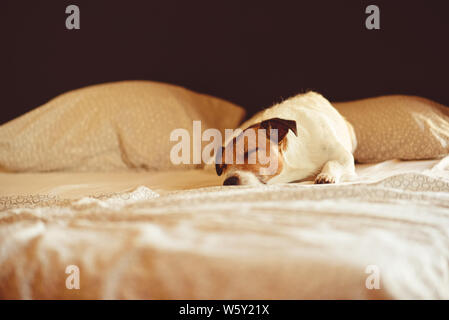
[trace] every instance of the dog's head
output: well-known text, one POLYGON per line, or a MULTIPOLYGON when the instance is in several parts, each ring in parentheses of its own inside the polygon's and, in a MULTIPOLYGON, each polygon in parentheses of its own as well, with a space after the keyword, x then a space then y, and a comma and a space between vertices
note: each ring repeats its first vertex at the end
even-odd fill
POLYGON ((216 171, 219 176, 223 174, 225 175, 224 185, 238 185, 268 183, 273 178, 281 173, 283 166, 283 153, 287 148, 288 143, 287 138, 288 131, 292 131, 297 136, 297 130, 296 121, 277 118, 272 118, 253 125, 242 131, 239 135, 235 137, 224 147, 218 150, 216 157, 216 171))

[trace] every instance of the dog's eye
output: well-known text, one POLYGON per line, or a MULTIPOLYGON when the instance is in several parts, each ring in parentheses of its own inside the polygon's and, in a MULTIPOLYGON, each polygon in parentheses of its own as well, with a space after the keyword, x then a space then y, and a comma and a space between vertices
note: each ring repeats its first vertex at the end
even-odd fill
POLYGON ((244 157, 246 158, 250 157, 248 156, 259 149, 257 148, 253 149, 249 151, 247 151, 244 153, 244 157))

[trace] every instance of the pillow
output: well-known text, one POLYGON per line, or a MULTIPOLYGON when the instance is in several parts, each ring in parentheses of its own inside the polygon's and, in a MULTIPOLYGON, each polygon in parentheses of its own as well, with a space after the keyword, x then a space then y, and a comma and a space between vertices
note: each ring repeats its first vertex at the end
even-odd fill
POLYGON ((126 81, 96 85, 68 92, 57 97, 45 104, 5 124, 0 127, 0 169, 13 172, 34 171, 107 171, 129 169, 157 170, 179 168, 190 168, 203 166, 191 164, 174 165, 170 160, 170 150, 177 142, 170 142, 170 134, 174 129, 185 128, 192 137, 193 120, 200 120, 203 131, 209 128, 216 128, 223 134, 225 128, 236 128, 244 116, 245 110, 229 102, 172 85, 147 81, 126 81))
POLYGON ((333 103, 336 109, 353 125, 358 143, 354 156, 357 162, 376 162, 391 159, 413 160, 441 158, 449 153, 449 109, 433 101, 423 98, 411 96, 392 95, 341 103, 333 103))

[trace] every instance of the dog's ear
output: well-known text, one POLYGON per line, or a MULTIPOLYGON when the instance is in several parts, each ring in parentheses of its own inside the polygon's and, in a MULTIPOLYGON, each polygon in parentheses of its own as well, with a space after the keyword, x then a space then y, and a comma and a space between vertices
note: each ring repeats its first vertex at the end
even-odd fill
POLYGON ((281 142, 287 134, 289 130, 293 130, 292 131, 297 137, 297 126, 296 121, 277 118, 273 118, 271 119, 265 120, 261 122, 261 128, 266 130, 267 134, 267 137, 271 138, 270 137, 270 129, 277 129, 278 131, 278 143, 282 143, 281 142))
POLYGON ((216 170, 218 176, 221 176, 222 173, 226 166, 226 165, 223 160, 224 147, 220 147, 222 148, 218 148, 216 152, 215 162, 215 166, 216 170))

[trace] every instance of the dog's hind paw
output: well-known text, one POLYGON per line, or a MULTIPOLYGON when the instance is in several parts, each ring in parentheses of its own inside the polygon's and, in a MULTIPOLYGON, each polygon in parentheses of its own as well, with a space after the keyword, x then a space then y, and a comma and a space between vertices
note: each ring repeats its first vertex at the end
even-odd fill
POLYGON ((336 183, 336 181, 335 177, 328 174, 322 173, 320 173, 315 179, 314 183, 317 184, 331 184, 336 183))

